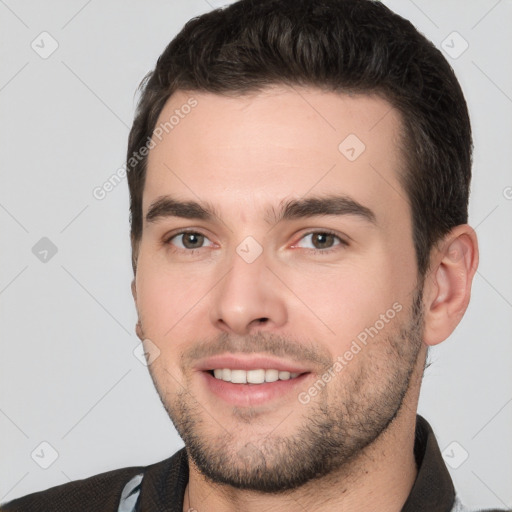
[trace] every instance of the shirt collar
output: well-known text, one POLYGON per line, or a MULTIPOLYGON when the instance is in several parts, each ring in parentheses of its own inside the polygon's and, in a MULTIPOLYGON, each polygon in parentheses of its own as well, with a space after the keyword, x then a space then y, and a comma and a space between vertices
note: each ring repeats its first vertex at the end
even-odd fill
POLYGON ((449 473, 443 460, 441 452, 431 426, 423 417, 417 415, 414 452, 418 469, 417 476, 408 498, 405 503, 401 512, 430 512, 434 510, 441 512, 447 512, 451 510, 455 499, 455 490, 449 473))

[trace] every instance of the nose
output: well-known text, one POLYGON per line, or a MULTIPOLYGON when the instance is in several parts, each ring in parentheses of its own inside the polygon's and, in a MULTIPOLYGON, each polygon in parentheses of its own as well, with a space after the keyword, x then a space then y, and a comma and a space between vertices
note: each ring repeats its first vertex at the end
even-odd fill
POLYGON ((231 259, 230 269, 224 277, 214 289, 211 298, 210 319, 216 328, 232 334, 245 335, 261 330, 271 331, 283 326, 287 321, 287 311, 285 301, 285 294, 281 284, 276 280, 271 271, 267 268, 264 254, 260 255, 256 260, 249 263, 235 253, 231 259))

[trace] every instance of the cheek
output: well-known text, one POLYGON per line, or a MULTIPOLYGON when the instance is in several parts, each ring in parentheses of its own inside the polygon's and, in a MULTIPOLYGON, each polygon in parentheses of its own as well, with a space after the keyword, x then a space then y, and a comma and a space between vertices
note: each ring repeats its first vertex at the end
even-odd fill
POLYGON ((354 339, 364 339, 368 329, 375 333, 374 327, 377 322, 377 331, 387 334, 395 323, 393 319, 397 317, 393 308, 399 309, 404 299, 394 281, 395 274, 388 260, 377 256, 374 261, 362 261, 351 264, 342 269, 324 269, 313 274, 303 274, 294 277, 291 287, 304 304, 296 302, 295 314, 290 315, 291 322, 304 326, 299 331, 308 331, 313 340, 321 335, 322 339, 318 341, 326 344, 333 357, 343 354, 350 346, 354 339), (385 315, 384 324, 380 316, 385 315), (309 311, 304 310, 305 305, 309 311))
POLYGON ((179 330, 190 323, 190 317, 200 307, 201 299, 209 289, 208 275, 200 274, 182 266, 170 266, 157 259, 153 259, 142 255, 139 260, 136 283, 138 309, 146 336, 161 340, 171 337, 175 331, 179 330))
POLYGON ((155 268, 139 267, 137 279, 137 303, 144 337, 150 340, 159 350, 158 356, 149 367, 154 380, 162 390, 173 389, 181 383, 182 375, 179 367, 180 356, 186 348, 186 343, 190 336, 191 323, 190 318, 195 311, 194 304, 198 302, 193 291, 182 292, 191 288, 184 287, 182 275, 176 273, 164 272, 155 268))

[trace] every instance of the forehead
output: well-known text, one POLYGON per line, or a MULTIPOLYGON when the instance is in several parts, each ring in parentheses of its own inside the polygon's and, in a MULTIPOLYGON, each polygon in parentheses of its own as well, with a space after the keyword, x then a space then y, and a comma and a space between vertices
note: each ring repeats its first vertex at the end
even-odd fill
POLYGON ((399 181, 399 174, 402 164, 400 145, 401 118, 398 112, 386 101, 378 96, 341 94, 310 88, 275 86, 256 93, 239 96, 227 96, 210 93, 178 91, 168 101, 161 113, 153 135, 154 146, 149 153, 143 204, 144 212, 156 198, 166 193, 188 199, 202 199, 214 202, 220 209, 250 204, 255 207, 278 203, 292 197, 301 197, 309 193, 317 194, 338 192, 354 197, 362 203, 371 203, 374 208, 383 212, 392 206, 403 213, 409 208, 399 181))

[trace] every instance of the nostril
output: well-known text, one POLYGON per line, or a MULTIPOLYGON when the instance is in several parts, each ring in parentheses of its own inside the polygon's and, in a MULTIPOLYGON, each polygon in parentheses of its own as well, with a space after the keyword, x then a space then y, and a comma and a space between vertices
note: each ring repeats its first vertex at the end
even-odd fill
POLYGON ((264 323, 268 322, 269 319, 267 318, 259 318, 258 321, 260 323, 264 323))

